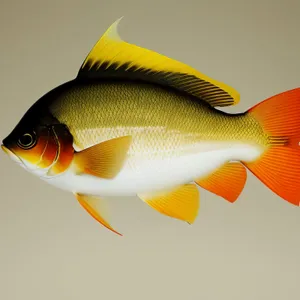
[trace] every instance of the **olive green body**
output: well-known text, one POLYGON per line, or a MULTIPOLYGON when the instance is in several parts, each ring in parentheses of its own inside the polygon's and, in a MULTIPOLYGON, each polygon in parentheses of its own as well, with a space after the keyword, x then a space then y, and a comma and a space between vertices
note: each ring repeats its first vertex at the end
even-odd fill
POLYGON ((84 82, 77 81, 66 84, 49 104, 49 112, 62 123, 67 125, 74 139, 74 143, 79 149, 83 149, 105 140, 125 135, 132 135, 134 142, 130 152, 132 154, 167 155, 178 154, 179 152, 192 150, 194 145, 202 141, 243 143, 263 146, 267 144, 267 137, 263 132, 261 125, 252 117, 246 113, 240 114, 228 114, 213 108, 203 101, 184 93, 172 89, 149 83, 129 81, 109 81, 84 82))

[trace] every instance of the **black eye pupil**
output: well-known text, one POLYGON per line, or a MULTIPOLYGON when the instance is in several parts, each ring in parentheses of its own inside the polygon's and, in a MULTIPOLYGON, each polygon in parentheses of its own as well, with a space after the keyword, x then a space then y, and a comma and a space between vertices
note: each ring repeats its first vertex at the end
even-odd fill
POLYGON ((34 136, 28 133, 23 134, 20 138, 19 137, 18 143, 21 148, 28 149, 34 146, 35 140, 34 141, 34 136))
POLYGON ((31 135, 27 134, 26 134, 22 136, 20 140, 20 141, 23 145, 27 146, 31 144, 33 140, 31 135))

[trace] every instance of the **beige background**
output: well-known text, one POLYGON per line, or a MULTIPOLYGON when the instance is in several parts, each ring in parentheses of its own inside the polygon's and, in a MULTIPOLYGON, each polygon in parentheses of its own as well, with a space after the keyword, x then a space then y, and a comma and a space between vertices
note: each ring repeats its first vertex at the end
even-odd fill
MULTIPOLYGON (((1 151, 0 250, 0 299, 11 300, 143 299, 240 300, 257 299, 299 299, 300 252, 300 210, 280 199, 250 174, 245 188, 239 200, 233 205, 201 189, 202 207, 199 217, 193 226, 162 216, 137 199, 112 202, 114 224, 125 236, 120 238, 102 227, 83 211, 71 194, 58 190, 26 172, 10 160, 1 151)), ((299 0, 199 1, 150 0, 86 1, 63 0, 59 1, 21 0, 17 1, 1 0, 0 15, 1 44, 0 49, 0 135, 3 139, 16 124, 30 105, 50 89, 74 77, 87 53, 111 23, 122 15, 121 33, 124 38, 190 64, 210 76, 235 87, 241 94, 241 105, 226 111, 242 111, 270 96, 300 86, 300 4, 299 0)))

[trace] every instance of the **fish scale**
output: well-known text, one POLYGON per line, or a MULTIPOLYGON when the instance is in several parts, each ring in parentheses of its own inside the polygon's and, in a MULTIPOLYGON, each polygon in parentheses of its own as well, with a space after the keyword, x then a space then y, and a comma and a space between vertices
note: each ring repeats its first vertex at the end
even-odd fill
POLYGON ((136 143, 143 141, 146 149, 159 149, 163 151, 167 148, 174 149, 174 145, 182 146, 197 143, 201 140, 211 140, 238 141, 242 139, 255 143, 264 143, 261 126, 253 120, 242 115, 234 118, 229 115, 211 109, 200 102, 196 102, 192 97, 177 94, 172 91, 165 90, 158 86, 152 86, 147 84, 125 83, 113 83, 99 83, 89 86, 84 85, 71 89, 69 93, 58 98, 50 107, 52 114, 63 123, 72 124, 71 131, 77 145, 85 148, 107 139, 119 136, 121 131, 124 135, 133 133, 135 128, 142 128, 134 134, 136 143), (84 102, 86 113, 80 114, 73 113, 79 111, 84 102), (87 134, 89 129, 94 129, 92 135, 87 134), (162 128, 166 131, 160 130, 155 130, 152 128, 162 128))

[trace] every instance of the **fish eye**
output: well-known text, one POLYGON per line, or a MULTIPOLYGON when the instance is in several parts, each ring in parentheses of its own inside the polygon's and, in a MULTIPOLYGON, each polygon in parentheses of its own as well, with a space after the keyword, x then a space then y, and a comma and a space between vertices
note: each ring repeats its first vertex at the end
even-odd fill
POLYGON ((36 145, 36 137, 35 133, 24 133, 18 140, 18 146, 24 149, 29 149, 36 145))

